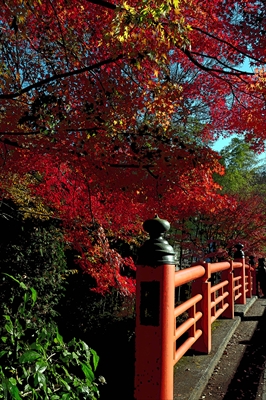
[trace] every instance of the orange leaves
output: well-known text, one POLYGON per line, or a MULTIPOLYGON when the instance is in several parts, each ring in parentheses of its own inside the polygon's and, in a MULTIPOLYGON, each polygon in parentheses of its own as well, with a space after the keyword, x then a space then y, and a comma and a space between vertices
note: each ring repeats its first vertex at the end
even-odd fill
MULTIPOLYGON (((229 0, 224 3, 208 0, 201 2, 181 0, 128 0, 117 2, 117 6, 106 7, 88 2, 43 1, 33 3, 15 1, 2 3, 0 44, 2 49, 0 64, 1 133, 0 138, 2 168, 10 174, 18 173, 22 177, 31 171, 40 171, 44 179, 30 186, 31 197, 41 199, 39 203, 51 208, 56 216, 64 221, 66 234, 84 254, 84 270, 90 270, 100 282, 101 271, 114 284, 121 260, 107 245, 87 239, 87 227, 100 225, 111 237, 120 237, 126 240, 136 240, 143 220, 158 211, 171 220, 189 216, 197 211, 215 213, 223 208, 234 209, 228 199, 217 195, 219 188, 212 178, 213 173, 224 174, 218 155, 203 145, 222 132, 244 132, 255 146, 261 146, 265 138, 265 77, 263 71, 257 71, 254 79, 241 71, 239 66, 247 56, 256 64, 265 59, 265 37, 259 34, 255 12, 251 6, 247 15, 242 3, 229 0), (17 33, 11 27, 13 16, 17 15, 17 33), (239 11, 238 20, 234 20, 236 4, 239 11), (99 262, 100 271, 93 267, 99 262), (103 262, 104 254, 109 261, 103 262)), ((253 0, 250 4, 260 8, 260 2, 253 0)))

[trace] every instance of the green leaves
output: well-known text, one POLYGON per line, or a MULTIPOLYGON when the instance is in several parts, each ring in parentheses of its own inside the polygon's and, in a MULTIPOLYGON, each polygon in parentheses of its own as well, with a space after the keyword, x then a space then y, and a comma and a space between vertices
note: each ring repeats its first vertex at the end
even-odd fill
POLYGON ((40 354, 34 351, 28 350, 30 351, 26 351, 19 359, 19 362, 22 363, 32 362, 39 358, 40 358, 40 354))
POLYGON ((37 293, 35 289, 20 285, 19 281, 10 276, 10 278, 17 282, 25 291, 15 316, 5 315, 6 324, 4 325, 5 335, 1 337, 0 348, 1 365, 0 370, 0 398, 7 398, 19 400, 25 397, 40 400, 55 400, 59 399, 72 400, 86 399, 95 400, 100 396, 94 373, 98 365, 99 357, 95 351, 89 348, 87 344, 80 340, 72 339, 69 343, 65 343, 55 323, 51 322, 32 333, 27 324, 25 326, 20 322, 27 313, 27 307, 33 308, 37 301, 37 293))
POLYGON ((36 372, 41 373, 42 373, 46 370, 48 366, 47 363, 42 360, 37 362, 36 363, 35 368, 36 372))
POLYGON ((93 362, 94 370, 96 370, 98 365, 99 359, 99 357, 96 352, 92 349, 90 349, 90 351, 93 357, 93 362))
POLYGON ((12 279, 13 280, 18 283, 21 288, 27 290, 27 286, 22 282, 18 281, 15 277, 6 273, 3 273, 3 275, 5 275, 12 279))
POLYGON ((81 363, 82 371, 83 371, 86 378, 91 382, 93 381, 95 377, 94 378, 94 374, 93 372, 89 366, 83 363, 81 363))
POLYGON ((45 391, 46 389, 46 378, 44 374, 40 372, 37 372, 34 376, 34 386, 37 387, 42 387, 45 391))
POLYGON ((16 385, 16 379, 12 378, 8 378, 10 379, 5 379, 2 384, 3 384, 4 391, 8 392, 11 396, 12 399, 17 400, 22 400, 21 396, 20 395, 19 391, 16 385))
POLYGON ((31 287, 30 289, 32 293, 32 297, 31 295, 32 298, 33 304, 34 305, 37 299, 37 293, 35 289, 31 287))

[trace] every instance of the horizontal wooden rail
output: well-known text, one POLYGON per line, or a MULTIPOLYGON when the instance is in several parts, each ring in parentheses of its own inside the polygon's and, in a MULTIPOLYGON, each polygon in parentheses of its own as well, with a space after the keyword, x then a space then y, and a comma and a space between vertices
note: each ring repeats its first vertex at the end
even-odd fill
POLYGON ((211 323, 212 323, 227 309, 229 305, 227 302, 225 305, 216 312, 214 316, 211 317, 211 323))
POLYGON ((189 268, 183 269, 185 270, 180 270, 175 273, 175 287, 177 287, 181 286, 185 284, 201 277, 204 276, 205 272, 205 268, 203 266, 199 265, 195 266, 193 266, 189 268))
POLYGON ((233 262, 233 268, 234 270, 242 267, 242 263, 238 262, 233 262))
POLYGON ((175 365, 181 358, 192 346, 202 335, 202 331, 201 330, 197 330, 194 337, 192 337, 188 338, 175 352, 173 365, 174 364, 175 365))
POLYGON ((211 308, 215 307, 216 306, 226 298, 229 294, 229 292, 224 292, 223 295, 216 297, 214 301, 211 301, 211 308))
POLYGON ((221 272, 222 271, 230 268, 230 263, 228 262, 217 262, 219 263, 210 264, 210 269, 211 273, 221 272))
MULTIPOLYGON (((176 330, 174 336, 174 342, 187 332, 188 340, 181 345, 181 350, 176 349, 174 360, 180 359, 176 354, 182 354, 188 343, 193 343, 193 348, 204 351, 204 344, 196 346, 195 337, 200 338, 211 335, 210 330, 211 324, 224 313, 227 315, 233 315, 233 311, 230 311, 236 302, 243 301, 243 294, 248 296, 251 291, 252 279, 248 277, 251 270, 250 266, 241 261, 233 261, 229 262, 205 263, 193 265, 189 268, 175 272, 175 288, 191 282, 192 287, 196 288, 192 297, 176 307, 174 310, 174 319, 188 311, 189 315, 186 320, 176 330), (216 273, 221 273, 222 279, 219 283, 211 286, 211 276, 216 273), (243 271, 245 270, 244 281, 243 280, 243 271), (199 331, 203 332, 199 336, 199 331), (231 273, 232 277, 229 279, 231 273)), ((211 336, 207 339, 202 340, 206 342, 211 342, 211 336)), ((207 345, 206 352, 210 351, 211 345, 207 345)))
POLYGON ((178 317, 179 316, 185 312, 191 307, 195 305, 202 299, 202 295, 200 294, 197 295, 193 297, 181 304, 176 307, 174 311, 174 317, 178 317))
POLYGON ((224 280, 226 281, 221 282, 218 284, 217 284, 211 288, 211 293, 213 293, 218 290, 226 286, 227 284, 228 286, 228 280, 224 280))
POLYGON ((143 333, 144 341, 136 336, 138 351, 141 356, 136 368, 137 374, 135 380, 136 384, 135 388, 136 400, 141 400, 144 392, 147 400, 151 400, 156 397, 157 389, 150 385, 150 374, 153 373, 153 380, 161 379, 159 400, 172 399, 169 387, 173 387, 171 369, 189 349, 203 353, 209 353, 211 349, 212 332, 211 328, 213 323, 221 316, 228 318, 234 318, 234 304, 245 304, 246 297, 250 297, 254 293, 256 282, 255 270, 241 260, 227 262, 209 263, 204 262, 195 264, 188 268, 175 272, 173 265, 162 265, 158 267, 141 267, 138 272, 141 278, 138 284, 138 298, 137 302, 138 318, 137 331, 143 333), (174 291, 184 285, 191 288, 191 297, 175 306, 174 291), (214 274, 218 275, 220 281, 214 284, 214 274), (159 311, 159 318, 154 312, 156 306, 159 311), (157 295, 157 303, 153 301, 152 295, 157 295), (162 376, 156 371, 167 370, 162 376), (163 332, 167 325, 167 334, 163 332), (144 368, 142 359, 146 362, 144 368), (172 294, 165 294, 170 290, 172 294), (168 302, 164 301, 166 295, 168 302), (161 349, 158 353, 156 348, 161 349), (143 306, 144 311, 140 313, 143 306), (163 269, 167 267, 167 272, 163 269), (154 363, 154 367, 149 366, 154 363))
MULTIPOLYGON (((224 261, 216 263, 198 262, 183 270, 175 271, 175 251, 163 236, 170 226, 169 222, 156 216, 143 224, 144 229, 150 234, 150 238, 144 244, 140 250, 138 259, 139 263, 136 269, 136 321, 135 340, 136 350, 134 399, 139 400, 173 400, 173 393, 174 381, 173 366, 190 348, 194 351, 207 354, 211 352, 212 336, 212 323, 221 316, 233 319, 235 304, 245 304, 247 298, 256 292, 256 270, 245 263, 244 255, 241 244, 236 244, 236 251, 234 255, 234 261, 224 261), (180 294, 185 290, 190 290, 192 294, 184 301, 180 301, 180 294), (177 303, 175 297, 177 292, 179 296, 177 303)), ((255 261, 250 257, 253 267, 255 261)))
POLYGON ((201 312, 197 312, 195 315, 195 318, 189 318, 176 329, 174 339, 176 340, 178 339, 191 327, 202 317, 202 313, 201 312))

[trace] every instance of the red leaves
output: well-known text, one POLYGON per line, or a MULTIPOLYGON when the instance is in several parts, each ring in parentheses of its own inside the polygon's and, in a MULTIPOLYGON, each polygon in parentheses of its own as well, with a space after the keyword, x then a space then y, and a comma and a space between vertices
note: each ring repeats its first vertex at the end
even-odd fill
POLYGON ((0 144, 5 188, 11 183, 15 172, 23 179, 25 174, 38 175, 38 179, 31 181, 32 196, 49 207, 53 216, 63 221, 66 238, 80 251, 83 270, 92 273, 102 291, 114 286, 131 291, 131 281, 119 274, 119 270, 125 261, 99 233, 101 228, 108 239, 118 237, 130 243, 137 240, 143 220, 157 213, 173 222, 201 212, 211 216, 233 208, 234 201, 219 195, 219 188, 212 178, 213 173, 224 173, 216 154, 203 145, 221 133, 244 132, 256 148, 262 148, 265 137, 265 77, 262 70, 253 75, 239 67, 247 59, 258 65, 264 60, 266 47, 263 22, 256 19, 264 14, 262 2, 254 0, 246 4, 230 0, 223 4, 218 1, 191 2, 187 1, 147 1, 130 0, 111 4, 100 1, 73 2, 58 1, 54 3, 45 0, 32 5, 17 0, 2 4, 0 45, 2 49, 0 90, 1 110, 0 144))

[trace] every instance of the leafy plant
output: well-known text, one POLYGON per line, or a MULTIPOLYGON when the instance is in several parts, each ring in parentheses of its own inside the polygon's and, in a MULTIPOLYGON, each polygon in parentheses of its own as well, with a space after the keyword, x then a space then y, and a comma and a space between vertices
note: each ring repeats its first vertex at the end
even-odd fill
POLYGON ((24 295, 24 290, 12 280, 8 279, 5 274, 13 275, 17 280, 21 281, 28 287, 34 287, 38 294, 38 302, 30 319, 45 324, 51 319, 55 318, 57 314, 56 307, 63 297, 67 283, 64 277, 67 268, 65 252, 65 243, 59 228, 55 227, 49 222, 45 222, 34 219, 23 220, 17 207, 11 202, 6 202, 5 206, 1 207, 2 212, 9 211, 7 207, 9 205, 12 212, 8 219, 1 218, 1 223, 3 227, 0 244, 0 256, 1 260, 0 271, 2 274, 0 281, 0 322, 2 326, 4 322, 3 314, 13 315, 17 307, 20 303, 20 297, 24 295))
POLYGON ((95 351, 89 347, 84 341, 73 339, 66 344, 59 332, 56 324, 52 321, 38 329, 32 329, 32 324, 28 318, 32 316, 38 304, 36 289, 27 286, 13 277, 5 274, 17 283, 24 293, 16 312, 13 316, 5 315, 5 325, 1 330, 0 357, 1 361, 0 372, 0 399, 10 399, 20 400, 24 398, 48 400, 76 400, 87 399, 94 400, 99 398, 99 383, 105 383, 105 379, 101 376, 96 383, 95 371, 98 365, 99 357, 95 351))

